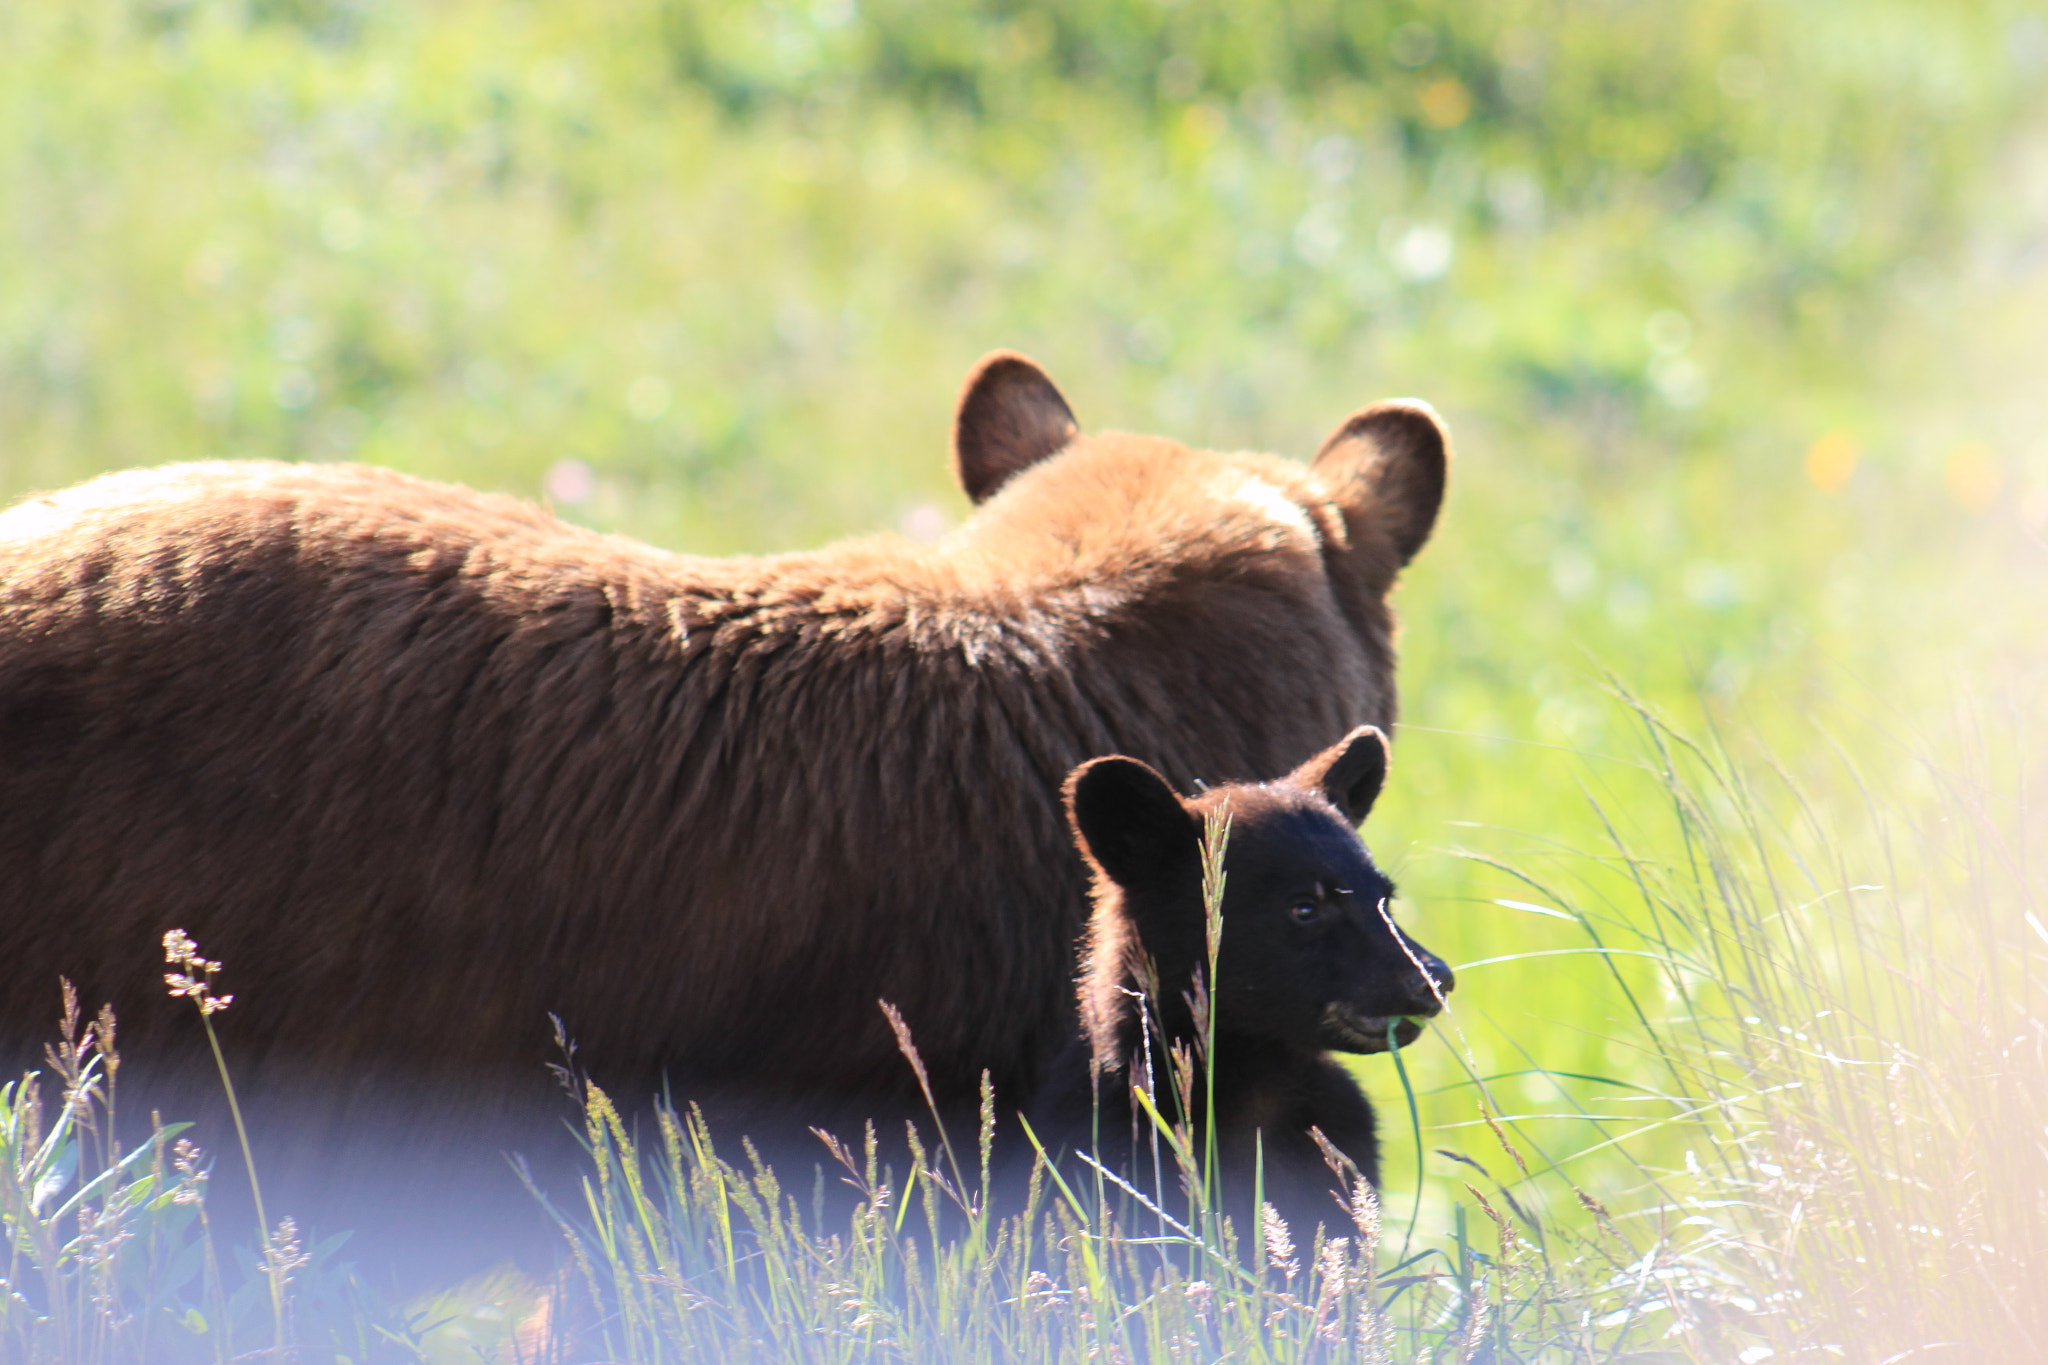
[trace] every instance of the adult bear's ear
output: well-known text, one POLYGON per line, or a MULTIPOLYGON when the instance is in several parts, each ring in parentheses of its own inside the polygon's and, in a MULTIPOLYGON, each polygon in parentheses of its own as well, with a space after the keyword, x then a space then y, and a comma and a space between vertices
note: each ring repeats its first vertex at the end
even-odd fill
POLYGON ((1363 822, 1383 788, 1389 764, 1389 747, 1382 732, 1374 726, 1361 726, 1334 745, 1311 758, 1292 773, 1288 781, 1323 793, 1354 825, 1363 822))
POLYGON ((1127 888, 1154 886, 1176 865, 1198 853, 1200 826, 1165 779, 1145 763, 1118 755, 1085 762, 1071 773, 1063 789, 1069 822, 1082 851, 1114 882, 1127 888))
POLYGON ((1432 408, 1419 400, 1406 399, 1381 402, 1353 414, 1325 441, 1313 465, 1337 493, 1356 543, 1362 535, 1383 537, 1395 557, 1386 567, 1388 580, 1421 549, 1433 529, 1444 495, 1450 451, 1448 433, 1432 408))
POLYGON ((1066 402, 1045 372, 1029 359, 1013 352, 995 352, 983 358, 971 373, 963 389, 957 413, 953 444, 956 477, 972 501, 978 504, 990 497, 1013 475, 1068 445, 1079 432, 1078 425, 1066 402))

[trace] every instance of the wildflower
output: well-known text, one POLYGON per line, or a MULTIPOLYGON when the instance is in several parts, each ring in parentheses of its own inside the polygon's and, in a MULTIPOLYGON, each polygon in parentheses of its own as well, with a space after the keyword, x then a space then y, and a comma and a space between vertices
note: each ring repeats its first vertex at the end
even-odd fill
POLYGON ((179 1177, 171 1200, 175 1204, 203 1204, 205 1183, 210 1175, 203 1150, 187 1139, 180 1137, 175 1142, 172 1151, 172 1164, 179 1177))
POLYGON ((166 973, 164 977, 172 997, 191 998, 205 1017, 227 1008, 233 1001, 233 995, 215 995, 212 991, 212 978, 221 968, 221 962, 205 959, 199 954, 196 943, 184 930, 175 928, 165 933, 163 943, 167 965, 184 970, 166 973))
POLYGON ((279 1290, 290 1281, 293 1272, 309 1263, 312 1258, 311 1253, 303 1250, 298 1228, 294 1219, 288 1216, 282 1218, 265 1240, 263 1274, 273 1277, 279 1290))

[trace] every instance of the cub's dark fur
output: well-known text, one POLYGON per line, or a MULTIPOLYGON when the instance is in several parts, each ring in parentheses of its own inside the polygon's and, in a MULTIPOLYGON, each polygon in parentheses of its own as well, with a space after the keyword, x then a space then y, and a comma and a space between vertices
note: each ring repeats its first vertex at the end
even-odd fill
MULTIPOLYGON (((1454 983, 1450 969, 1394 926, 1389 913, 1393 889, 1354 832, 1384 784, 1388 751, 1379 729, 1364 726, 1278 782, 1221 787, 1184 801, 1155 770, 1129 757, 1100 758, 1076 769, 1065 787, 1075 837, 1094 872, 1094 910, 1079 997, 1086 1035, 1066 1051, 1035 1107, 1036 1126, 1051 1145, 1087 1150, 1144 1188, 1151 1180, 1151 1121, 1132 1100, 1132 1083, 1145 1082, 1168 1120, 1182 1118, 1170 1057, 1176 1049, 1198 1060, 1206 1043, 1195 1002, 1209 970, 1200 845, 1206 816, 1222 810, 1229 818, 1220 944, 1213 993, 1213 1085, 1216 1147, 1226 1207, 1249 1213, 1255 1156, 1262 1155, 1266 1196, 1292 1224, 1337 1221, 1328 1193, 1342 1189, 1309 1132, 1315 1128, 1377 1185, 1378 1151, 1372 1106, 1331 1052, 1371 1053, 1412 1042, 1454 983)), ((1208 1083, 1197 1060, 1190 1115, 1198 1151, 1203 1143, 1208 1083)), ((1162 1159, 1169 1189, 1177 1182, 1170 1154, 1162 1159)))

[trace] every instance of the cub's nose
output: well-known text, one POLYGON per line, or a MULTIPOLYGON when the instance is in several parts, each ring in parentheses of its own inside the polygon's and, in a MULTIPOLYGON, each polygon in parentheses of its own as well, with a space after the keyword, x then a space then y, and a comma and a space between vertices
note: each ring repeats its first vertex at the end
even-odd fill
POLYGON ((1436 1015, 1442 1008, 1442 996, 1447 994, 1454 988, 1455 980, 1453 973, 1445 962, 1410 939, 1407 944, 1426 979, 1413 981, 1415 1007, 1410 1013, 1428 1016, 1436 1015))
POLYGON ((1418 957, 1439 993, 1448 993, 1454 988, 1455 982, 1454 974, 1447 964, 1433 954, 1423 950, 1418 952, 1418 957))

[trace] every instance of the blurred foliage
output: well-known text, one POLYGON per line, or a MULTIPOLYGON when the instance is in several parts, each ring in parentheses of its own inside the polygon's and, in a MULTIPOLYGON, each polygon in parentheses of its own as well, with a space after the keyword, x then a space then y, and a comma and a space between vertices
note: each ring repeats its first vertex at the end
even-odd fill
MULTIPOLYGON (((1601 693, 1610 672, 1648 703, 1756 737, 1826 800, 1830 745, 1912 728, 1962 685, 2038 707, 2048 442, 2038 358, 2048 352, 2048 19, 2019 1, 1481 0, 1456 7, 1298 0, 916 5, 900 0, 741 5, 690 0, 563 6, 470 0, 0 0, 0 496, 118 466, 209 456, 361 459, 541 497, 577 520, 703 554, 786 549, 881 526, 927 535, 966 513, 944 467, 953 392, 979 352, 1017 346, 1048 364, 1084 421, 1306 455, 1349 410, 1386 393, 1419 393, 1447 413, 1460 446, 1445 523, 1403 587, 1405 715, 1392 797, 1367 832, 1401 877, 1417 935, 1457 962, 1550 950, 1577 930, 1495 903, 1531 893, 1453 847, 1514 860, 1603 843, 1582 791, 1603 791, 1622 732, 1601 693)), ((1629 1075, 1642 1061, 1614 975, 1566 959, 1518 960, 1465 972, 1457 1004, 1480 1070, 1629 1075)), ((1532 1111, 1577 1113, 1603 1101, 1543 1073, 1520 1082, 1532 1111)), ((1459 1083, 1453 1049, 1423 1047, 1410 1063, 1424 1089, 1459 1083)), ((1614 1194, 1636 1175, 1589 1158, 1581 1182, 1614 1194)), ((1467 1091, 1427 1099, 1427 1122, 1470 1119, 1467 1091)), ((1604 1133, 1568 1118, 1550 1148, 1564 1154, 1604 1133)), ((1908 765, 1867 779, 1915 790, 1908 765)))

